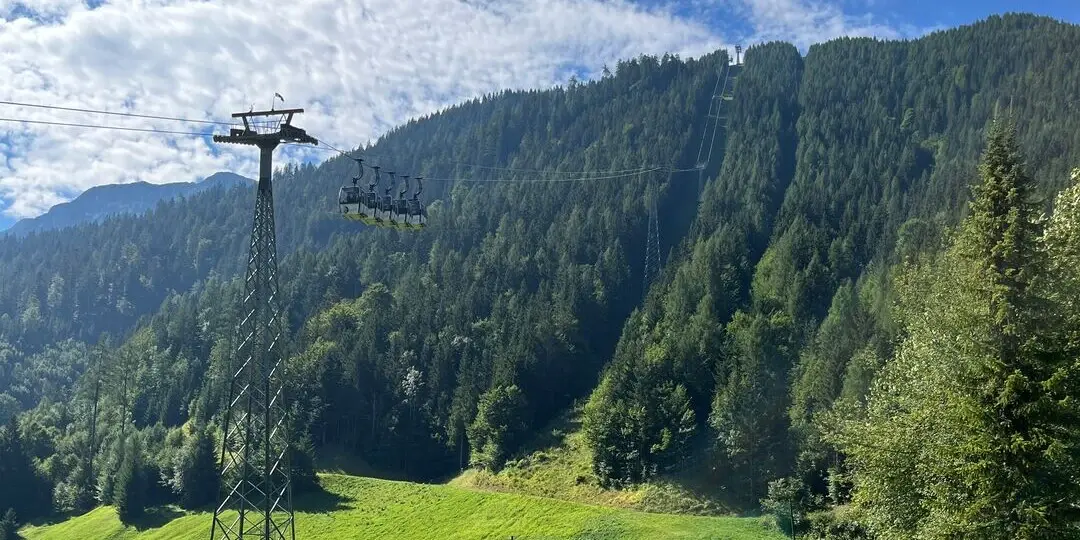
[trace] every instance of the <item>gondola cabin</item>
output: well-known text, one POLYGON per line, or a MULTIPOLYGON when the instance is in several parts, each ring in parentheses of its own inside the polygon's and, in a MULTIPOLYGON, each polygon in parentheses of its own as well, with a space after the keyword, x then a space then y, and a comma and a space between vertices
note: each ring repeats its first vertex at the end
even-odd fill
POLYGON ((342 186, 339 191, 339 195, 338 199, 340 212, 346 219, 355 220, 361 220, 368 217, 362 204, 360 189, 358 186, 342 186))
POLYGON ((361 222, 368 225, 399 230, 419 230, 426 226, 427 213, 419 196, 423 189, 422 178, 417 176, 417 190, 409 199, 409 176, 402 175, 403 185, 396 198, 390 194, 396 183, 395 173, 389 171, 390 181, 380 195, 376 190, 380 182, 380 167, 372 167, 375 173, 373 181, 369 183, 366 191, 361 191, 358 184, 363 175, 362 160, 356 159, 359 166, 359 174, 352 179, 353 186, 345 185, 340 188, 338 201, 340 214, 347 219, 361 222))
POLYGON ((363 159, 358 158, 354 158, 358 166, 358 171, 357 175, 353 177, 351 186, 345 185, 340 188, 338 200, 340 213, 347 219, 354 220, 364 220, 368 218, 369 214, 363 203, 359 183, 363 176, 364 170, 363 163, 363 159))

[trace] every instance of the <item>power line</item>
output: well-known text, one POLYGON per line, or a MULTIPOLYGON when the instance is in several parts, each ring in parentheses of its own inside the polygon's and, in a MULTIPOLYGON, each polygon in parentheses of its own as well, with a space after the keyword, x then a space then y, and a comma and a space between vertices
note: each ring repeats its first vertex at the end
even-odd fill
POLYGON ((237 124, 233 123, 207 120, 201 120, 162 116, 120 112, 89 109, 36 104, 8 101, 0 101, 0 105, 7 105, 36 108, 55 110, 59 110, 117 116, 141 118, 175 121, 202 124, 233 126, 237 124))
POLYGON ((141 132, 167 134, 181 135, 201 137, 208 137, 213 134, 207 133, 187 132, 146 128, 139 128, 116 126, 110 126, 90 124, 61 122, 38 120, 33 120, 9 118, 0 118, 1 122, 9 122, 31 124, 55 126, 88 128, 99 129, 107 129, 123 131, 141 132))

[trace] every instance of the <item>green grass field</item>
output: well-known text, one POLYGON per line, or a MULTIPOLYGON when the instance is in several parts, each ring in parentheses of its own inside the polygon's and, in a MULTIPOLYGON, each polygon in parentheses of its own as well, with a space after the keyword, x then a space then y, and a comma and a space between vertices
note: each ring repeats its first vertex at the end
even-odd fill
MULTIPOLYGON (((519 458, 510 460, 497 474, 482 470, 468 470, 448 483, 454 486, 498 492, 515 493, 555 498, 576 502, 660 513, 723 516, 733 513, 707 486, 700 485, 701 471, 689 470, 673 475, 665 475, 646 484, 619 489, 603 489, 592 469, 590 448, 581 427, 583 408, 579 405, 569 410, 527 445, 519 458)), ((692 460, 696 463, 708 463, 706 459, 692 460)))
MULTIPOLYGON (((298 540, 391 539, 539 539, 543 538, 616 540, 651 539, 778 540, 784 536, 768 529, 757 519, 703 517, 644 513, 623 509, 593 506, 559 500, 513 494, 484 492, 445 485, 428 485, 323 473, 320 477, 325 492, 296 499, 298 540)), ((137 524, 124 526, 112 507, 103 507, 56 524, 27 527, 21 531, 26 540, 201 540, 208 537, 210 521, 209 513, 185 513, 172 508, 157 509, 137 524)))

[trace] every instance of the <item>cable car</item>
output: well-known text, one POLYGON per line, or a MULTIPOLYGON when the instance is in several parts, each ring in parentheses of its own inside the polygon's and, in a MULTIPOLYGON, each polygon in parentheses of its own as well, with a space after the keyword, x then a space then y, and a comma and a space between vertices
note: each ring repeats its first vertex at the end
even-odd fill
POLYGON ((412 198, 408 200, 407 213, 405 221, 406 225, 415 228, 421 228, 426 226, 426 210, 418 196, 423 192, 423 177, 416 177, 417 185, 417 189, 412 198), (410 224, 410 218, 415 218, 414 222, 410 224))
POLYGON ((378 198, 375 190, 380 181, 380 167, 376 166, 373 169, 375 174, 372 182, 368 184, 368 188, 367 192, 363 193, 362 199, 362 203, 367 212, 368 216, 362 220, 365 224, 372 225, 376 225, 379 220, 377 215, 378 209, 378 198))
POLYGON ((394 228, 399 229, 407 229, 408 205, 405 196, 409 189, 409 175, 402 175, 403 185, 401 190, 399 191, 398 196, 393 202, 393 211, 391 219, 394 228))
POLYGON ((357 163, 359 172, 352 179, 352 185, 342 186, 339 191, 339 205, 341 215, 350 220, 359 221, 368 225, 399 230, 418 230, 426 226, 427 213, 420 198, 423 188, 423 177, 416 177, 417 187, 411 198, 407 198, 410 190, 408 175, 402 175, 402 186, 395 199, 390 193, 395 186, 396 182, 395 172, 389 171, 390 180, 380 195, 376 189, 381 183, 380 167, 373 167, 374 176, 364 192, 358 184, 364 175, 363 159, 353 158, 357 163))
POLYGON ((356 158, 359 169, 358 175, 352 178, 352 186, 342 186, 339 191, 339 195, 338 199, 340 212, 346 219, 355 220, 361 220, 368 217, 362 205, 360 189, 358 184, 363 175, 363 170, 362 159, 356 158))
POLYGON ((388 222, 392 222, 393 201, 390 192, 395 182, 395 172, 388 172, 390 179, 390 183, 385 189, 383 194, 378 197, 377 206, 377 210, 375 217, 379 225, 384 226, 393 226, 388 222))

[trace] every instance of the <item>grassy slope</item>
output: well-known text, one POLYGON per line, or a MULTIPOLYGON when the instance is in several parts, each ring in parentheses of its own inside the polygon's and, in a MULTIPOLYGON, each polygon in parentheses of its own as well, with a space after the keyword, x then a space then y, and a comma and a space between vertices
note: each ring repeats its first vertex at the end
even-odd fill
MULTIPOLYGON (((549 430, 528 446, 522 457, 511 461, 497 474, 470 469, 448 483, 455 486, 491 491, 517 493, 562 499, 570 501, 653 512, 707 515, 726 515, 730 513, 721 501, 720 494, 710 492, 707 486, 697 485, 704 476, 700 471, 692 470, 666 476, 644 485, 618 490, 607 490, 599 487, 597 478, 591 468, 591 453, 581 428, 582 407, 578 406, 556 421, 549 430)), ((707 461, 694 459, 695 464, 707 461)))
MULTIPOLYGON (((321 476, 326 493, 297 499, 297 538, 302 540, 343 539, 351 538, 452 539, 558 538, 627 540, 641 538, 773 540, 784 536, 766 529, 758 520, 649 514, 513 494, 487 493, 442 485, 427 485, 327 474, 321 476)), ((91 540, 201 540, 209 533, 209 515, 205 512, 186 514, 170 508, 160 509, 138 526, 123 526, 112 507, 102 507, 83 515, 52 525, 25 528, 22 532, 27 540, 78 539, 91 540)))

